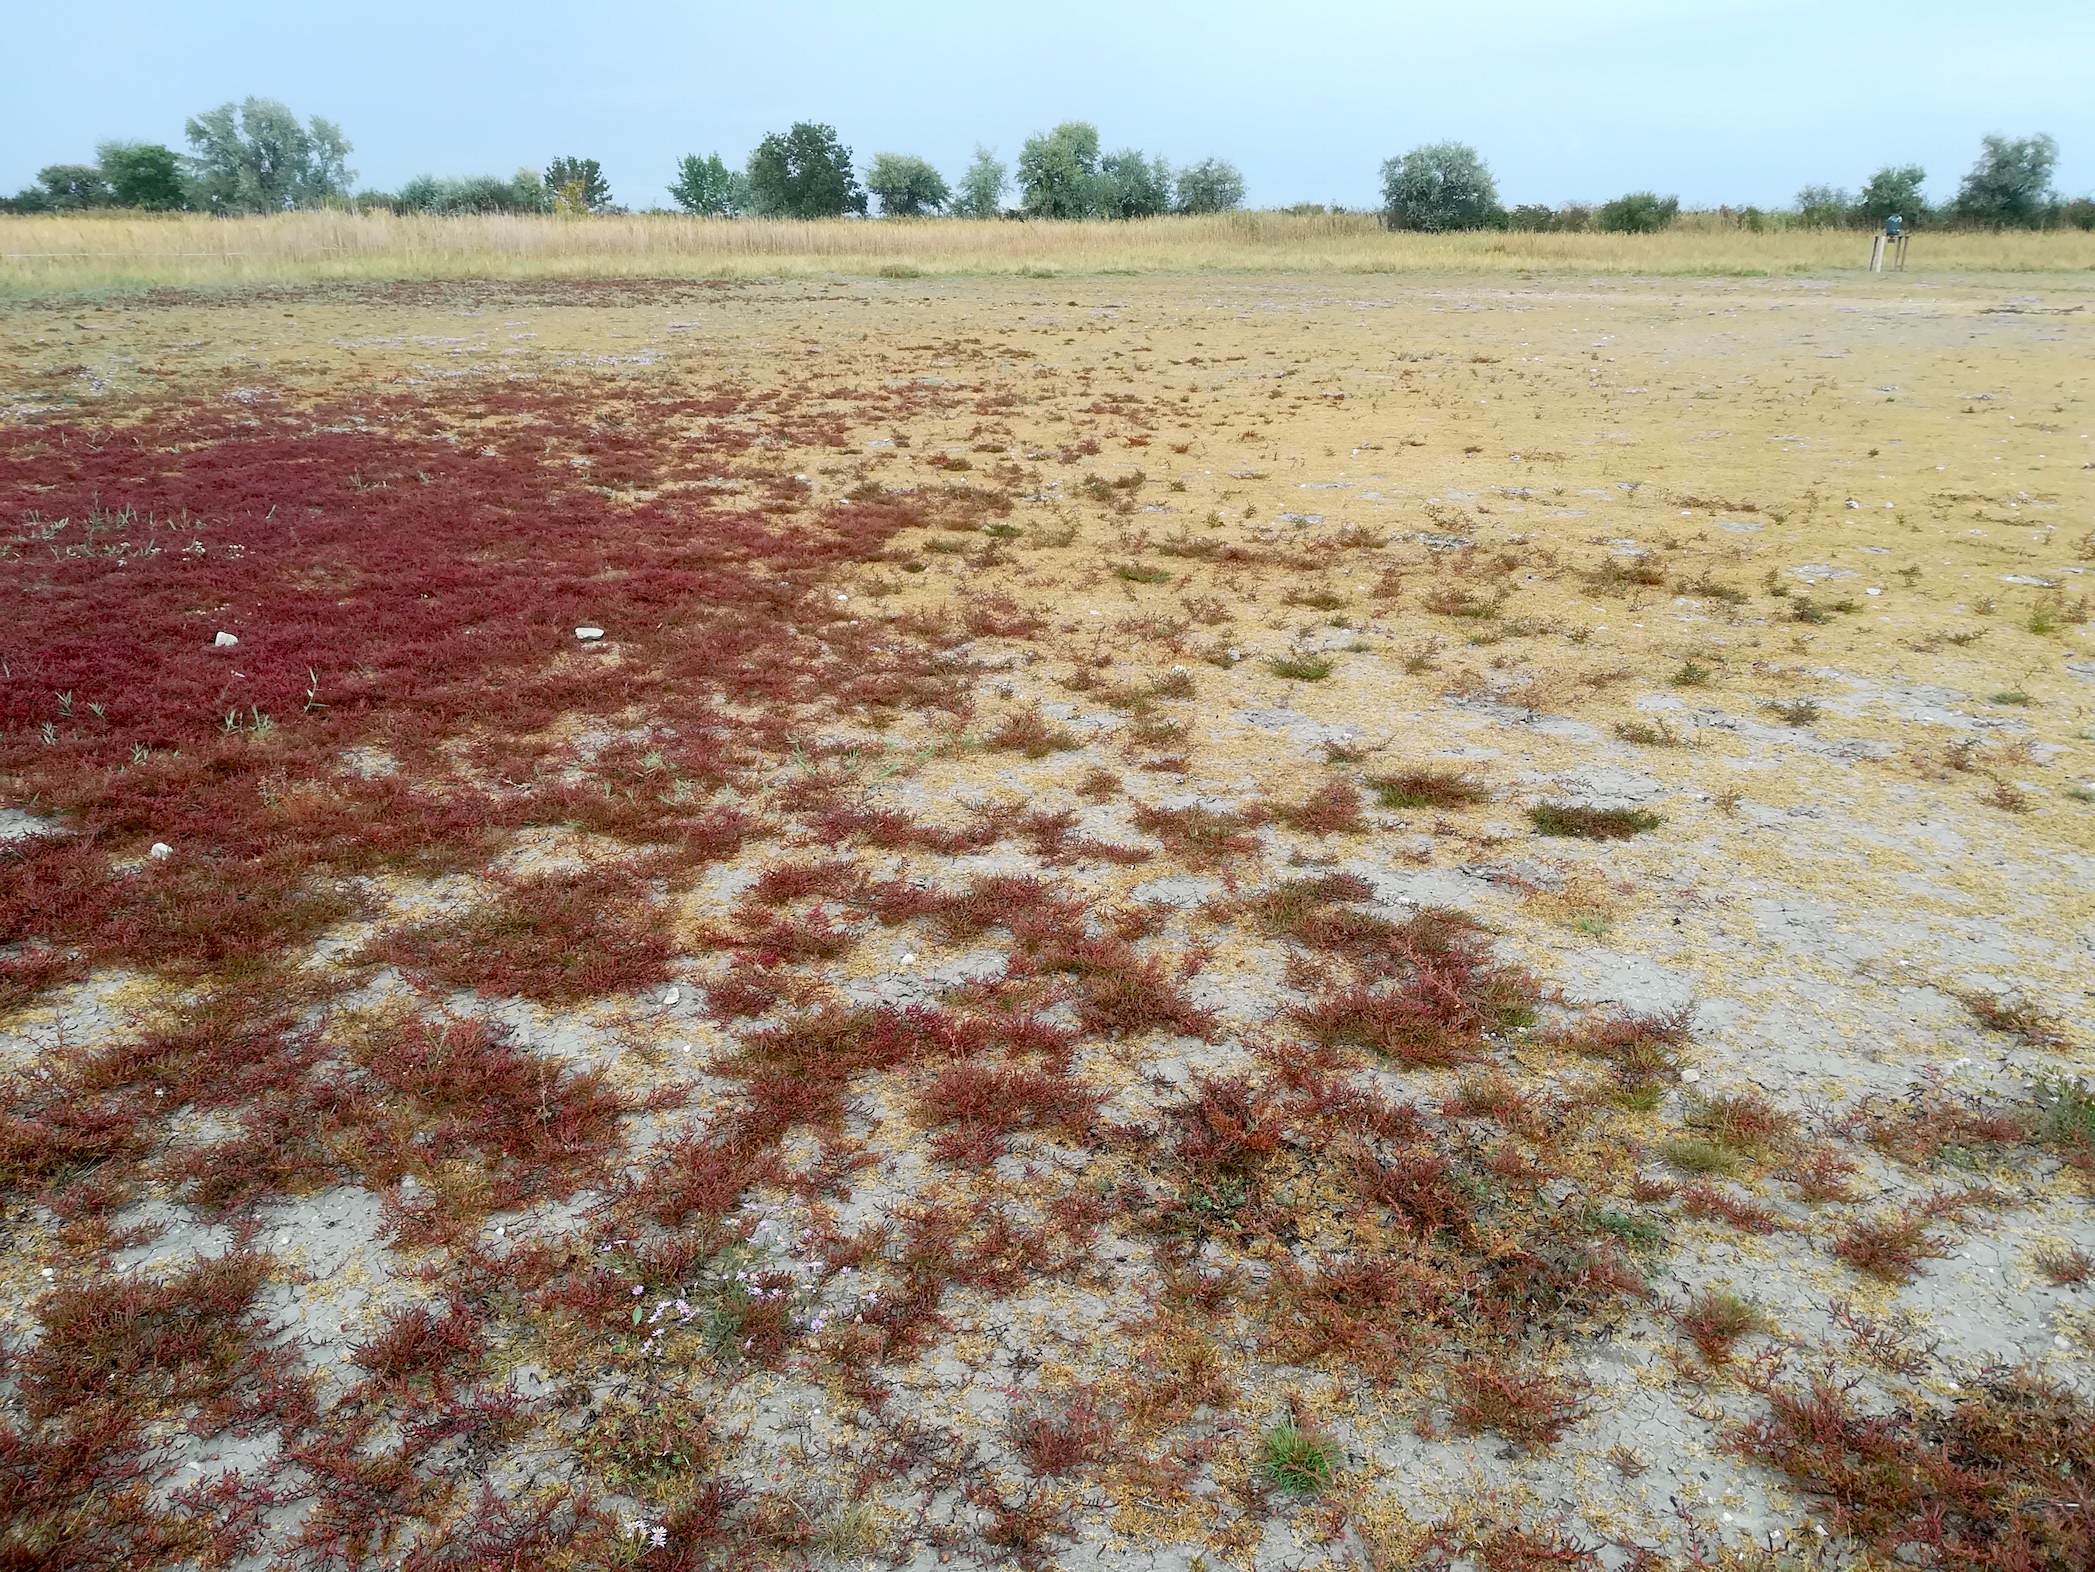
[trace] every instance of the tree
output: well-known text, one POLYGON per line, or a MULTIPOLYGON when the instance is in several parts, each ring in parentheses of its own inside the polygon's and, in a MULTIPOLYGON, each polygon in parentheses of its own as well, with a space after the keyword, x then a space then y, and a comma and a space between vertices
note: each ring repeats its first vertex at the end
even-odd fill
POLYGON ((1968 221, 1996 228, 2042 226, 2056 200, 2050 186, 2059 146, 2050 135, 2040 134, 2027 138, 2013 139, 1990 135, 1983 138, 1981 155, 1962 183, 1955 205, 1958 215, 1968 221))
POLYGON ((114 206, 147 210, 173 210, 184 206, 185 196, 178 155, 165 145, 110 142, 97 147, 97 167, 110 189, 114 206))
POLYGON ((972 162, 959 181, 958 192, 949 209, 958 216, 979 219, 997 218, 1001 213, 1001 199, 1009 184, 1007 168, 997 159, 991 149, 978 145, 972 162))
POLYGON ((185 156, 197 205, 215 213, 265 213, 344 200, 354 176, 345 166, 351 147, 336 125, 315 115, 304 127, 287 107, 273 100, 250 97, 237 106, 231 102, 187 120, 184 133, 194 152, 185 156))
POLYGON ((924 159, 911 155, 882 153, 875 156, 865 184, 871 194, 879 198, 883 215, 904 217, 923 216, 943 208, 951 200, 951 192, 936 168, 924 159))
POLYGON ((1245 181, 1236 166, 1225 160, 1210 158, 1186 167, 1177 174, 1175 211, 1188 214, 1212 213, 1236 209, 1242 205, 1245 194, 1245 181))
POLYGON ((1099 140, 1096 128, 1084 122, 1068 122, 1026 140, 1016 163, 1022 210, 1028 217, 1075 219, 1091 216, 1096 210, 1095 185, 1099 171, 1099 140))
POLYGON ((87 165, 51 165, 40 170, 36 178, 42 209, 48 211, 69 211, 112 205, 113 193, 98 167, 87 165))
POLYGON ((1168 163, 1160 157, 1151 161, 1137 149, 1124 149, 1102 158, 1095 184, 1094 208, 1108 218, 1124 220, 1157 216, 1169 210, 1172 194, 1172 176, 1168 163))
POLYGON ((746 186, 740 173, 729 168, 716 153, 703 158, 688 154, 678 162, 678 179, 669 187, 669 193, 683 211, 698 215, 734 216, 748 204, 746 186))
POLYGON ((545 169, 542 179, 555 211, 574 214, 603 212, 611 206, 611 192, 597 159, 570 157, 555 158, 545 169))
POLYGON ((1850 209, 1853 216, 1871 227, 1881 227, 1888 216, 1899 215, 1908 229, 1927 219, 1929 207, 1922 190, 1926 177, 1923 166, 1910 164, 1903 166, 1885 166, 1872 175, 1850 209))
POLYGON ((1680 204, 1676 196, 1661 196, 1651 192, 1637 192, 1628 194, 1602 205, 1596 217, 1597 226, 1604 231, 1620 233, 1656 233, 1668 227, 1677 216, 1680 204))
POLYGON ((1400 158, 1389 159, 1382 167, 1385 223, 1391 228, 1433 232, 1494 227, 1502 221, 1495 182, 1485 162, 1473 148, 1461 143, 1449 141, 1417 147, 1400 158))
POLYGON ((762 215, 811 219, 866 212, 866 195, 857 182, 851 150, 841 143, 833 127, 800 121, 786 132, 767 135, 748 158, 747 181, 751 206, 762 215))

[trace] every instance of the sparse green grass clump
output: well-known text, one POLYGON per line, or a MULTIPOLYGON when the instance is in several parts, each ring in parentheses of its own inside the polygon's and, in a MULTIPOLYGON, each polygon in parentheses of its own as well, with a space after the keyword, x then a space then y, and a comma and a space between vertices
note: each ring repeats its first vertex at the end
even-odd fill
POLYGON ((1664 822, 1660 816, 1643 809, 1603 809, 1562 804, 1541 804, 1527 812, 1536 832, 1544 836, 1602 840, 1623 840, 1658 827, 1664 822))
POLYGON ((1617 723, 1613 732, 1618 739, 1642 746, 1678 747, 1683 745, 1683 739, 1663 722, 1654 723, 1637 721, 1617 723))
POLYGON ((1683 1172, 1695 1174, 1727 1174, 1737 1170, 1744 1158, 1737 1150, 1719 1141, 1701 1137, 1678 1137, 1660 1143, 1658 1150, 1669 1165, 1683 1172))
POLYGON ((1259 1473, 1275 1488, 1287 1494, 1305 1498, 1317 1496, 1334 1481, 1342 1458, 1334 1443, 1303 1428, 1290 1419, 1264 1433, 1258 1463, 1259 1473))
POLYGON ((1771 701, 1764 706, 1787 725, 1800 728, 1811 725, 1820 718, 1823 709, 1817 702, 1807 699, 1771 701))
POLYGON ((1270 658, 1268 668, 1275 675, 1286 679, 1309 682, 1323 681, 1330 676, 1335 665, 1327 655, 1304 652, 1291 652, 1285 655, 1270 658))

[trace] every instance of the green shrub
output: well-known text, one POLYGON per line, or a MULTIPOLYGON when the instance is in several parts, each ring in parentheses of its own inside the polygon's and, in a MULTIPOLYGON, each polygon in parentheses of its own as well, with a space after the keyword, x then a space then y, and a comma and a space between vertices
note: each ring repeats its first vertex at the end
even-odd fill
POLYGON ((950 189, 935 167, 923 158, 908 154, 881 153, 875 155, 866 183, 870 193, 880 201, 883 215, 909 217, 933 214, 945 207, 951 198, 950 189))
POLYGON ((744 177, 732 169, 716 153, 704 158, 687 154, 679 160, 677 178, 667 190, 680 209, 688 213, 715 216, 735 216, 748 206, 748 194, 744 177))
POLYGON ((449 179, 426 175, 407 182, 389 205, 399 211, 449 214, 550 211, 554 198, 536 173, 522 169, 508 181, 488 176, 449 179))
POLYGON ((554 159, 544 172, 543 183, 555 207, 562 212, 578 213, 606 211, 611 205, 611 192, 597 159, 568 156, 554 159))
POLYGON ((2057 203, 2050 182, 2058 157, 2058 143, 2047 134, 2016 139, 1993 135, 1983 137, 1981 155, 1963 180, 1954 205, 1957 216, 1967 222, 1993 228, 2041 228, 2057 203))
POLYGON ((1655 233, 1668 228, 1679 214, 1679 199, 1674 196, 1661 196, 1651 192, 1637 192, 1625 195, 1603 205, 1597 215, 1597 225, 1602 231, 1622 233, 1655 233))
POLYGON ((1225 160, 1209 158, 1180 170, 1176 178, 1175 211, 1187 214, 1201 214, 1233 210, 1242 206, 1246 188, 1242 174, 1233 164, 1225 160))
POLYGON ((1392 229, 1438 232, 1500 227, 1507 219, 1499 204, 1496 183, 1487 165, 1475 149, 1463 143, 1449 141, 1419 146, 1401 157, 1387 160, 1382 168, 1384 222, 1392 229))
POLYGON ((1092 204, 1093 210, 1110 219, 1132 219, 1157 216, 1169 210, 1172 199, 1172 174, 1163 158, 1149 159, 1138 150, 1130 148, 1106 156, 1100 161, 1092 204))
POLYGON ((1099 161, 1098 129, 1085 122, 1064 122, 1048 132, 1030 137, 1023 146, 1016 165, 1022 210, 1028 218, 1077 219, 1094 215, 1099 161))
POLYGON ((857 180, 851 150, 842 144, 831 126, 799 121, 785 132, 768 134, 750 155, 745 176, 752 210, 765 216, 811 219, 866 212, 867 199, 857 180))
POLYGON ((956 216, 979 219, 1000 217, 1002 196, 1009 184, 1008 172, 991 149, 978 145, 973 160, 962 176, 950 209, 956 216))

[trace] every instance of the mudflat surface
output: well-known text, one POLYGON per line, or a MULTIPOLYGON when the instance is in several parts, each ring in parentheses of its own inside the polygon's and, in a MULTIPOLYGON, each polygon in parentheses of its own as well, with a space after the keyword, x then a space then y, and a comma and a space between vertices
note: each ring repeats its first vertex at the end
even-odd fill
POLYGON ((2095 336, 2086 280, 1904 277, 1788 280, 1182 278, 395 286, 8 307, 0 323, 0 502, 10 582, 5 747, 6 1421, 40 1484, 5 1534, 59 1565, 728 1564, 1609 1565, 1755 1553, 1969 1553, 1982 1565, 2075 1565, 2089 1486, 2095 953, 2095 336), (1893 1489, 1954 1435, 1966 1483, 1893 1489))

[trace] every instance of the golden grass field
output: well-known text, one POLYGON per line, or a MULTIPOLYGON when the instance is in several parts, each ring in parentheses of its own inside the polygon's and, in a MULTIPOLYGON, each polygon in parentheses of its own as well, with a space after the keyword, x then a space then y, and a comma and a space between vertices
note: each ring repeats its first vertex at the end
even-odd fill
POLYGON ((1919 236, 1909 275, 1860 272, 1852 234, 1418 238, 1271 216, 1139 226, 438 222, 303 215, 259 222, 1 220, 0 410, 11 601, 6 845, 57 870, 8 887, 7 1102, 0 1420, 41 1473, 0 1536, 21 1565, 729 1566, 1724 1568, 2084 1568, 2095 1477, 2095 243, 2083 236, 1919 236), (455 700, 446 628, 492 617, 461 588, 565 533, 613 545, 644 526, 662 553, 559 563, 480 693, 455 700), (205 673, 210 713, 132 722, 132 694, 56 672, 205 673), (793 633, 738 667, 710 647, 756 637, 730 592, 793 633), (169 550, 67 585, 158 516, 169 550), (758 527, 851 540, 819 560, 751 548, 758 527), (175 1388, 145 1377, 168 1319, 189 1329, 175 1388), (331 619, 371 634, 311 677, 331 619), (1547 834, 1559 809, 1624 838, 1547 834), (741 837, 690 850, 700 809, 741 837), (105 922, 103 881, 149 895, 105 922), (138 597, 134 637, 92 597, 138 597))
MULTIPOLYGON (((1551 234, 1391 235, 1367 215, 1306 216, 1253 212, 1120 223, 708 220, 665 215, 576 218, 514 216, 434 217, 307 212, 230 220, 193 216, 0 217, 0 288, 12 292, 428 278, 801 277, 834 274, 1075 274, 1274 270, 1350 274, 1571 272, 1774 276, 1860 268, 1868 258, 1869 238, 1853 231, 1801 230, 1754 233, 1696 214, 1661 235, 1551 234)), ((1912 242, 1916 269, 1961 272, 2076 272, 2095 268, 2095 233, 2073 230, 2050 233, 1922 233, 1912 242)))

